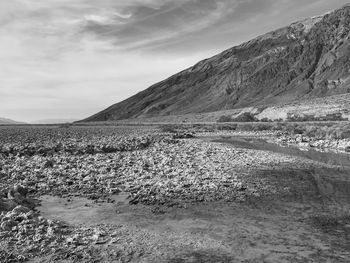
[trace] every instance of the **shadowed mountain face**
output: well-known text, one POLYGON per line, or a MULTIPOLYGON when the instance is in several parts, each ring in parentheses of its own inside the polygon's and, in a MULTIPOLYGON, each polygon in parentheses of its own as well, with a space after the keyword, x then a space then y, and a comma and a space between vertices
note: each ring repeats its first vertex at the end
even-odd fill
POLYGON ((238 46, 225 51, 209 59, 200 62, 194 66, 175 75, 95 115, 83 121, 104 121, 192 113, 206 112, 270 104, 281 104, 290 102, 300 99, 316 98, 336 94, 350 93, 350 6, 346 6, 331 13, 321 16, 294 23, 287 27, 271 32, 238 46))

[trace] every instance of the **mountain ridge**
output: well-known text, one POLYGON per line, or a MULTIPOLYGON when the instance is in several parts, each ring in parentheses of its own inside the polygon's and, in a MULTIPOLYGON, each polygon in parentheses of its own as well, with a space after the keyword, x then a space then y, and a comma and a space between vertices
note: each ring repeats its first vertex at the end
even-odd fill
POLYGON ((4 118, 0 117, 0 125, 16 124, 24 124, 24 122, 21 122, 6 118, 4 118))
POLYGON ((103 121, 160 116, 206 112, 239 108, 250 106, 271 105, 290 102, 300 99, 315 98, 350 92, 350 75, 349 71, 350 51, 350 5, 341 8, 329 13, 295 22, 288 26, 267 33, 239 45, 226 50, 217 55, 199 62, 193 66, 178 73, 148 88, 125 100, 115 104, 83 121, 103 121))
POLYGON ((78 119, 72 118, 56 118, 58 119, 52 118, 54 119, 42 119, 30 122, 30 124, 59 124, 72 123, 78 121, 78 119))

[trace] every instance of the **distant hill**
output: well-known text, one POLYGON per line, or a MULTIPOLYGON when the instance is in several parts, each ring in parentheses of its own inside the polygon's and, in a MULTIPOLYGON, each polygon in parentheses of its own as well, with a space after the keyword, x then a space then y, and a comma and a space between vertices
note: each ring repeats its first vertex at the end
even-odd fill
POLYGON ((5 118, 0 118, 0 125, 9 124, 24 124, 24 122, 20 122, 5 118))
POLYGON ((306 19, 258 37, 250 41, 227 50, 211 58, 202 61, 194 66, 158 83, 143 91, 82 121, 109 121, 134 118, 188 114, 219 111, 253 106, 281 104, 301 100, 326 97, 332 95, 350 93, 350 6, 345 6, 330 13, 320 16, 306 19))
POLYGON ((76 121, 78 121, 78 119, 42 119, 44 120, 40 120, 32 122, 30 123, 32 124, 57 124, 72 123, 76 121))

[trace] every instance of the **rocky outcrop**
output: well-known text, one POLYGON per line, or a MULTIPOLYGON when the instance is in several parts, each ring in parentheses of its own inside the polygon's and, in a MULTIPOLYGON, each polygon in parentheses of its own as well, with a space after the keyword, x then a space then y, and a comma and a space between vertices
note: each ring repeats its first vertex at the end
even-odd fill
POLYGON ((148 88, 132 97, 88 118, 83 121, 104 121, 134 118, 206 112, 260 105, 272 105, 290 102, 300 99, 317 98, 337 94, 350 93, 350 41, 350 7, 346 6, 331 13, 325 15, 304 20, 261 36, 248 42, 225 51, 218 55, 200 62, 192 67, 148 88))

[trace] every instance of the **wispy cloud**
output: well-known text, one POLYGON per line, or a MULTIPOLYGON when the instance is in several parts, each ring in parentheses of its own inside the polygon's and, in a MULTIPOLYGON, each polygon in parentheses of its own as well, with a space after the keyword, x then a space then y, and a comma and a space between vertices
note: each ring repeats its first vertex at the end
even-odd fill
POLYGON ((82 33, 92 33, 99 37, 112 40, 115 46, 121 49, 130 49, 151 47, 155 45, 170 43, 188 35, 205 29, 209 26, 214 25, 231 13, 239 3, 238 1, 212 1, 208 0, 196 1, 186 0, 188 1, 164 1, 161 5, 159 2, 157 6, 147 5, 129 6, 127 9, 128 17, 120 22, 120 19, 110 20, 110 23, 101 23, 97 21, 90 21, 82 29, 82 33))
POLYGON ((286 24, 297 19, 322 13, 347 2, 347 0, 263 0, 97 0, 13 0, 0 2, 0 116, 23 120, 30 120, 51 118, 82 118, 129 96, 168 76, 193 64, 200 60, 257 35, 286 24))

